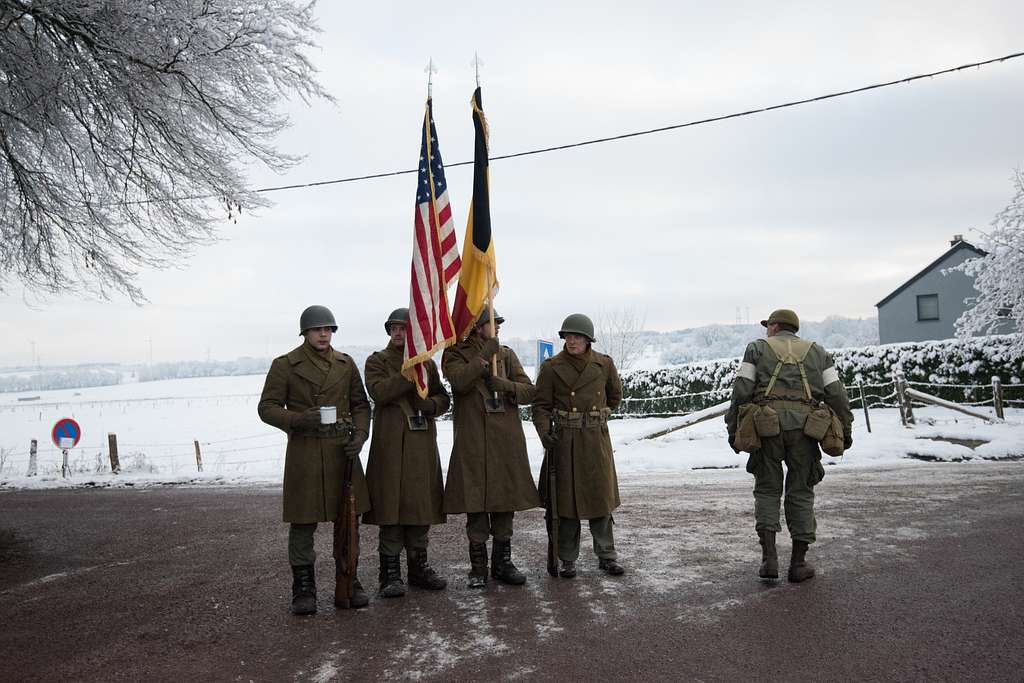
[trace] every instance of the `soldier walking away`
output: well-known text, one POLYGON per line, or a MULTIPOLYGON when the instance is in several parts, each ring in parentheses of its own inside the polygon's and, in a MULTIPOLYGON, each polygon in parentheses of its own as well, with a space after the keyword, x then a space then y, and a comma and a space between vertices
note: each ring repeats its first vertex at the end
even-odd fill
POLYGON ((841 421, 844 450, 852 446, 852 416, 844 386, 830 354, 818 344, 798 337, 799 319, 793 310, 779 309, 760 323, 767 329, 767 337, 748 344, 734 383, 730 407, 725 417, 730 445, 736 452, 750 449, 746 470, 754 475, 755 527, 763 553, 758 575, 763 579, 778 579, 778 561, 775 539, 780 530, 780 504, 783 494, 786 522, 792 541, 792 553, 788 574, 788 581, 799 582, 812 578, 816 571, 804 558, 809 545, 815 542, 814 488, 824 476, 818 441, 804 432, 812 412, 830 411, 841 421), (784 480, 782 464, 787 466, 784 480))
POLYGON ((444 589, 447 584, 428 563, 428 535, 431 525, 444 523, 442 471, 437 446, 436 418, 449 410, 450 399, 441 382, 435 362, 425 361, 428 378, 428 396, 420 399, 415 383, 401 374, 409 312, 408 308, 398 308, 390 314, 383 327, 390 338, 387 347, 371 355, 364 366, 367 391, 374 403, 373 426, 366 475, 372 509, 363 516, 363 523, 379 525, 379 595, 386 598, 403 596, 405 592, 400 566, 400 556, 404 547, 406 554, 409 585, 434 590, 444 589))
MULTIPOLYGON (((288 434, 283 489, 283 521, 289 523, 288 554, 293 574, 292 611, 295 615, 316 613, 314 533, 319 522, 337 522, 341 482, 346 459, 353 458, 352 479, 356 500, 356 513, 369 510, 369 496, 358 456, 369 432, 370 408, 358 369, 351 357, 332 348, 331 339, 338 326, 333 315, 327 307, 314 305, 305 309, 300 316, 300 335, 304 337, 303 343, 288 353, 273 359, 258 406, 258 414, 263 421, 288 434), (320 407, 336 407, 336 423, 322 425, 320 407)), ((369 598, 356 577, 350 602, 351 607, 366 607, 369 598)))
POLYGON ((531 475, 519 406, 531 404, 535 389, 512 348, 499 345, 497 337, 503 318, 495 313, 493 326, 486 308, 467 339, 445 351, 442 358, 443 373, 451 385, 453 397, 454 442, 444 495, 446 513, 465 514, 471 569, 467 586, 481 589, 487 582, 487 539, 492 536, 491 576, 507 584, 522 585, 527 580, 511 560, 514 512, 539 507, 540 499, 531 475), (492 357, 497 354, 497 372, 492 372, 492 357))
POLYGON ((575 578, 580 546, 580 520, 587 519, 600 569, 611 575, 621 575, 625 570, 617 561, 613 535, 614 520, 612 512, 621 504, 612 448, 607 425, 609 415, 620 403, 622 395, 621 381, 612 358, 593 350, 594 324, 588 316, 578 313, 567 316, 558 334, 565 341, 564 350, 541 365, 537 380, 537 391, 533 406, 533 422, 547 452, 540 472, 540 493, 545 500, 548 496, 547 457, 557 457, 557 501, 559 521, 559 541, 558 554, 561 560, 560 577, 575 578), (550 417, 554 412, 559 429, 556 435, 550 434, 550 417))

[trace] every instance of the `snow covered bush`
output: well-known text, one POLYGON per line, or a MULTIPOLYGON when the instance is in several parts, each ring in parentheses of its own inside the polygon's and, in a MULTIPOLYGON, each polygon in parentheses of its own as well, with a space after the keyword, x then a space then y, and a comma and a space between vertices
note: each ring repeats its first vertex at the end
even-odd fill
MULTIPOLYGON (((833 350, 833 357, 852 399, 859 399, 859 386, 863 385, 870 404, 886 403, 892 406, 893 374, 900 369, 911 385, 921 391, 961 403, 974 403, 991 401, 991 377, 999 375, 1004 385, 1004 396, 1011 401, 1024 401, 1024 387, 1006 385, 1020 385, 1024 380, 1024 348, 1020 348, 1020 334, 870 346, 833 350)), ((635 371, 623 376, 624 400, 618 413, 651 415, 688 413, 727 400, 740 358, 730 358, 659 369, 635 371)))

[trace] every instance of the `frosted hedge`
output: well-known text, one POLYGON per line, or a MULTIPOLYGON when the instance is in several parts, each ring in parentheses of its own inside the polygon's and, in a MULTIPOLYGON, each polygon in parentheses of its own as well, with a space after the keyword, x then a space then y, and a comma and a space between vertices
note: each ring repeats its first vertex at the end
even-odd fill
MULTIPOLYGON (((894 405, 893 375, 898 369, 903 372, 910 385, 922 391, 964 404, 992 404, 991 379, 999 375, 1004 385, 1004 396, 1011 405, 1024 406, 1024 355, 1011 350, 1017 335, 997 335, 966 340, 947 340, 880 345, 833 350, 832 354, 855 407, 860 405, 862 385, 869 406, 894 405)), ((619 415, 658 415, 685 414, 727 400, 740 358, 699 362, 654 370, 639 370, 623 375, 624 400, 618 411, 619 415)))

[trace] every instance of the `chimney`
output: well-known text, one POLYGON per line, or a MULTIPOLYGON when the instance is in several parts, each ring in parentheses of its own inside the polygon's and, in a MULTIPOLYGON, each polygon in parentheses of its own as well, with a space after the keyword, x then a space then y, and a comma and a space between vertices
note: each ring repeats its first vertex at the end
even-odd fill
POLYGON ((950 242, 950 246, 954 246, 961 242, 963 242, 963 235, 961 234, 955 234, 950 242))

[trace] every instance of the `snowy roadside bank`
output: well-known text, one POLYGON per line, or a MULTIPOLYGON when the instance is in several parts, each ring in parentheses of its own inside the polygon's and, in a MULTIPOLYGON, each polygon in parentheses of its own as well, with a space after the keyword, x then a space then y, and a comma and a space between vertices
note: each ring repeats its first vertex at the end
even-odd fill
MULTIPOLYGON (((262 377, 250 376, 168 381, 90 389, 46 392, 39 402, 19 403, 13 394, 0 396, 0 490, 84 487, 223 486, 279 486, 282 476, 285 434, 260 422, 255 413, 262 377), (81 424, 84 436, 69 458, 73 476, 60 478, 61 452, 50 442, 50 428, 61 417, 73 417, 81 424), (107 448, 107 432, 117 433, 122 474, 110 475, 107 448), (38 476, 27 478, 30 439, 38 440, 38 476), (197 472, 193 440, 199 440, 205 471, 197 472)), ((856 411, 853 450, 841 459, 825 458, 826 463, 839 469, 907 464, 921 460, 941 462, 982 462, 1024 457, 1024 409, 1008 410, 1006 424, 991 424, 936 407, 917 411, 919 423, 913 430, 902 427, 896 409, 871 410, 872 434, 867 432, 862 412, 856 411)), ((613 420, 610 425, 620 480, 624 483, 639 475, 658 474, 691 477, 700 473, 742 471, 747 457, 733 453, 727 444, 724 424, 719 417, 653 440, 641 438, 680 423, 681 417, 613 420)), ((438 427, 442 469, 446 468, 453 438, 451 421, 440 421, 438 427)), ((531 465, 536 477, 544 453, 531 424, 525 428, 531 465)))

